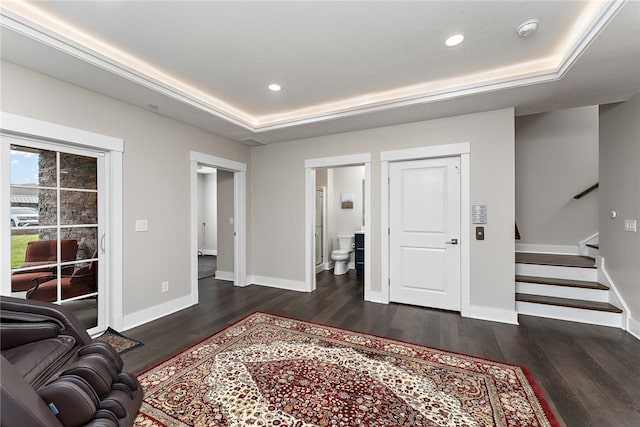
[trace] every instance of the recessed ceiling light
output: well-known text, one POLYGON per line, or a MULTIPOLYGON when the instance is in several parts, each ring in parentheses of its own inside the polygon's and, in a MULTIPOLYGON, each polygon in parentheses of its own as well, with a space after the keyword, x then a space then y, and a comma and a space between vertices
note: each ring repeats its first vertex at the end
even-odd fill
POLYGON ((445 44, 446 46, 451 47, 459 45, 464 39, 464 35, 460 34, 455 34, 446 39, 445 44))
POLYGON ((273 83, 275 84, 271 84, 267 87, 272 91, 277 92, 281 90, 281 86, 278 84, 273 83))

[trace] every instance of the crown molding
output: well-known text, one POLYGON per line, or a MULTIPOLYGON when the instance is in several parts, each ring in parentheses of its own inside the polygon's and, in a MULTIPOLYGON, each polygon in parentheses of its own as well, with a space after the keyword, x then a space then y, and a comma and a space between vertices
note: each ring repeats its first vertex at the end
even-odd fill
POLYGON ((546 58, 527 64, 516 64, 510 67, 439 82, 431 82, 382 93, 347 99, 332 103, 270 116, 254 117, 217 99, 212 95, 197 89, 171 77, 159 70, 132 57, 118 56, 118 50, 103 44, 92 44, 90 38, 72 37, 75 29, 57 25, 41 13, 33 13, 38 9, 21 2, 5 2, 0 10, 0 25, 24 36, 172 99, 183 103, 254 133, 276 130, 404 107, 430 103, 467 96, 555 81, 563 77, 601 31, 628 0, 615 0, 605 4, 564 51, 552 58, 546 58))

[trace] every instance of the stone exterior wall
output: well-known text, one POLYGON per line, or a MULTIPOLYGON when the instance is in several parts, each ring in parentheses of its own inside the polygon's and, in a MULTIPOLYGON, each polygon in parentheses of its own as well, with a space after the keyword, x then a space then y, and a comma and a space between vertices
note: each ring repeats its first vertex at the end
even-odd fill
MULTIPOLYGON (((71 191, 60 189, 60 210, 61 239, 76 239, 78 243, 77 259, 84 259, 91 258, 98 247, 97 227, 64 228, 65 225, 90 224, 97 224, 98 218, 97 193, 93 191, 71 191)), ((39 187, 52 187, 52 189, 39 189, 38 205, 40 225, 57 225, 57 193, 55 189, 56 185, 56 152, 42 151, 39 157, 39 187)), ((94 158, 60 153, 60 188, 67 188, 91 190, 97 189, 97 163, 94 158)), ((40 240, 57 238, 55 229, 42 229, 39 236, 40 240)))

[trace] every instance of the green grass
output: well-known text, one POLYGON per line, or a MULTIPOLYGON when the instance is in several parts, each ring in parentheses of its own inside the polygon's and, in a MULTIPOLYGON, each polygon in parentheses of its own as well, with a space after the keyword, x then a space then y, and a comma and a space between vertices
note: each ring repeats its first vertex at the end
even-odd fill
POLYGON ((31 241, 38 240, 40 236, 37 234, 27 234, 23 235, 11 235, 11 268, 15 268, 24 262, 27 243, 31 241))

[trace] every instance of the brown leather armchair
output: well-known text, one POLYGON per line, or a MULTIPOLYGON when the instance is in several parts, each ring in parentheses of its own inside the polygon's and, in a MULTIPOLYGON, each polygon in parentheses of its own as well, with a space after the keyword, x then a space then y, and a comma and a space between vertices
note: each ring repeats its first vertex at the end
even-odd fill
MULTIPOLYGON (((17 268, 36 267, 42 265, 49 265, 57 262, 57 240, 37 240, 37 241, 28 242, 25 255, 25 262, 17 268)), ((55 267, 48 267, 46 268, 14 272, 11 277, 12 292, 27 291, 35 286, 34 279, 45 276, 50 276, 55 273, 55 267)), ((75 261, 78 247, 77 240, 73 239, 60 239, 61 255, 61 262, 75 261)), ((62 274, 72 274, 73 270, 73 266, 62 268, 62 274)))
MULTIPOLYGON (((59 280, 61 289, 61 298, 66 299, 89 294, 97 291, 97 261, 91 261, 88 266, 81 267, 76 270, 70 275, 62 275, 59 280)), ((27 292, 26 298, 44 301, 53 302, 57 300, 57 290, 58 280, 55 275, 46 275, 32 279, 34 287, 27 292)), ((93 258, 97 258, 97 252, 94 251, 93 258)))
POLYGON ((133 425, 142 402, 143 391, 136 377, 122 371, 123 362, 117 352, 109 344, 93 341, 72 313, 61 306, 43 302, 0 296, 0 399, 2 406, 0 413, 0 426, 5 427, 125 427, 133 425))

